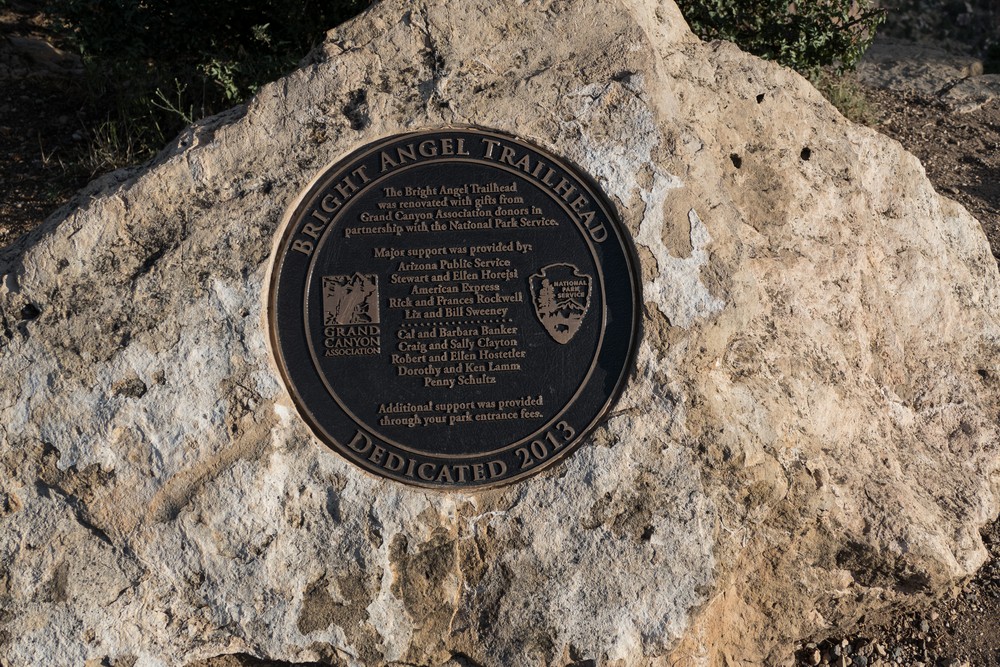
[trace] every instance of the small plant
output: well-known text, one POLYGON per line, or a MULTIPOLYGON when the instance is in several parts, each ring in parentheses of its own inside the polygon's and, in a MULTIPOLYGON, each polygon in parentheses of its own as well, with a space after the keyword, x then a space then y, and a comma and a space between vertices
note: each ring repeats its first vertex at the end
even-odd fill
POLYGON ((187 86, 176 80, 174 80, 176 101, 168 96, 163 90, 158 88, 155 92, 155 99, 150 100, 152 106, 175 116, 181 121, 186 124, 190 124, 194 122, 195 114, 193 106, 189 106, 186 111, 183 107, 187 86))
POLYGON ((92 174, 113 170, 137 161, 139 156, 146 151, 136 145, 136 136, 141 136, 140 132, 130 131, 129 123, 106 121, 90 129, 86 155, 81 161, 83 166, 92 174))
POLYGON ((706 41, 719 39, 732 41, 748 52, 780 63, 808 75, 819 71, 821 67, 833 66, 840 72, 853 68, 870 44, 877 28, 885 21, 885 11, 872 6, 872 0, 815 0, 799 2, 784 0, 749 0, 738 2, 730 0, 679 0, 678 4, 693 31, 706 41))
POLYGON ((224 62, 217 59, 213 59, 201 65, 201 69, 207 78, 221 89, 224 99, 234 104, 243 98, 243 92, 237 81, 240 70, 238 63, 228 61, 224 62))
POLYGON ((811 82, 824 96, 831 103, 847 118, 852 121, 874 127, 878 124, 879 120, 871 103, 866 95, 864 90, 855 77, 822 70, 810 76, 811 82))

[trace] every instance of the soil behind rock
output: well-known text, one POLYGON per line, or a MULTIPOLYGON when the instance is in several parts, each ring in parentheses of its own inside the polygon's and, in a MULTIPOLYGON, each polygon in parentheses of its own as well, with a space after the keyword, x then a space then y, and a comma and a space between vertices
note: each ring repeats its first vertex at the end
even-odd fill
POLYGON ((51 25, 49 17, 42 11, 40 2, 13 2, 0 8, 0 153, 5 158, 0 161, 0 247, 6 246, 38 224, 95 176, 86 166, 87 147, 85 140, 96 119, 84 117, 85 88, 81 60, 70 52, 51 25))

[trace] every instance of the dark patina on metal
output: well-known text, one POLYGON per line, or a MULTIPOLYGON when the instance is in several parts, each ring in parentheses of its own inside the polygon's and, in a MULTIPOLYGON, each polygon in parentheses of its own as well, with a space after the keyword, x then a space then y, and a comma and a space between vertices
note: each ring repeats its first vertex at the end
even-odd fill
POLYGON ((607 199, 587 176, 562 159, 513 136, 474 128, 449 128, 394 136, 363 147, 323 171, 290 208, 276 248, 268 300, 271 346, 281 373, 301 415, 325 444, 372 473, 410 484, 438 488, 478 488, 511 482, 535 473, 569 454, 608 411, 624 384, 637 341, 640 286, 630 242, 607 199))

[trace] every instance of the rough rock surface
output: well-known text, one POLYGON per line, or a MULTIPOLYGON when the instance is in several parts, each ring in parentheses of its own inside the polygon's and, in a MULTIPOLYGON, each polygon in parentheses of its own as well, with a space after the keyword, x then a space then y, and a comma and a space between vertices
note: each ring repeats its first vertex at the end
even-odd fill
POLYGON ((799 76, 724 45, 697 42, 670 1, 493 3, 489 0, 386 1, 337 31, 302 69, 267 87, 246 107, 193 126, 143 171, 106 176, 0 259, 0 665, 184 665, 232 654, 341 665, 558 665, 775 664, 787 659, 790 642, 848 626, 860 616, 936 592, 975 570, 986 556, 977 529, 995 514, 1000 370, 1000 279, 981 229, 962 207, 933 193, 918 162, 894 141, 846 121, 799 76), (427 493, 370 477, 316 444, 296 416, 269 357, 261 309, 273 239, 285 206, 324 164, 386 133, 449 123, 469 123, 515 132, 570 158, 596 176, 633 232, 642 265, 647 315, 636 370, 615 412, 581 449, 556 469, 509 488, 474 495, 427 493))

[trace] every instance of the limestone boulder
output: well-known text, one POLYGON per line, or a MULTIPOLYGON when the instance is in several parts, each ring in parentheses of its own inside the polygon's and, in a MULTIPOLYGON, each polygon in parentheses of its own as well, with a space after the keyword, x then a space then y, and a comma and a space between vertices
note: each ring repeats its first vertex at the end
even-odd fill
POLYGON ((192 126, 148 166, 103 177, 0 259, 0 665, 174 666, 241 654, 274 660, 356 666, 782 664, 796 641, 845 629, 859 618, 935 595, 976 570, 986 556, 977 529, 996 515, 1000 384, 1000 276, 979 225, 962 207, 934 193, 918 161, 887 137, 848 122, 800 76, 722 43, 701 44, 669 0, 498 2, 487 0, 384 1, 333 33, 302 68, 263 89, 249 104, 192 126), (604 424, 562 465, 516 485, 476 494, 425 491, 374 478, 318 444, 297 415, 269 354, 263 309, 272 245, 285 209, 322 166, 385 134, 467 123, 515 133, 573 161, 597 178, 632 233, 641 263, 645 306, 641 347, 625 393, 604 424))

